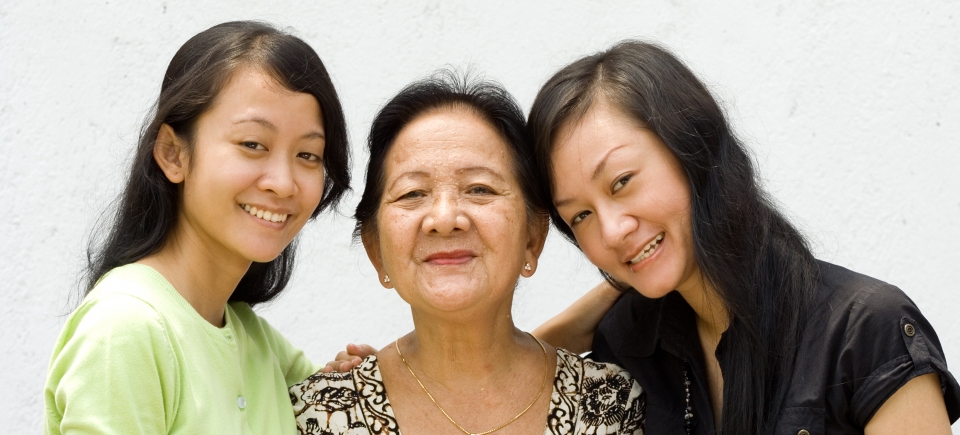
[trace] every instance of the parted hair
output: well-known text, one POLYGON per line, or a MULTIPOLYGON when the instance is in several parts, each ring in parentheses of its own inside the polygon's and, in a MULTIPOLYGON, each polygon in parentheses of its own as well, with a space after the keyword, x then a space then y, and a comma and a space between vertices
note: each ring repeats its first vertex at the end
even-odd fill
MULTIPOLYGON (((236 21, 216 25, 190 38, 174 55, 163 77, 160 94, 151 113, 141 130, 129 175, 121 195, 115 203, 113 214, 102 217, 87 250, 87 265, 84 293, 89 292, 100 278, 113 268, 137 261, 160 250, 173 230, 179 212, 180 188, 168 180, 154 159, 153 150, 161 126, 166 123, 187 143, 188 153, 193 150, 196 119, 210 108, 232 74, 242 67, 253 67, 273 77, 279 84, 292 91, 307 93, 315 97, 321 109, 325 138, 323 157, 324 186, 320 203, 310 216, 315 218, 322 210, 336 206, 350 185, 349 150, 345 120, 338 96, 330 77, 317 53, 301 39, 265 23, 253 21, 236 21)), ((288 245, 276 259, 265 263, 253 263, 236 288, 229 301, 246 302, 253 305, 271 300, 283 290, 292 274, 296 242, 288 245)))
MULTIPOLYGON (((723 369, 723 403, 721 433, 731 435, 768 433, 785 395, 809 305, 819 279, 819 269, 804 237, 782 214, 760 186, 751 156, 732 130, 719 104, 700 80, 676 56, 656 44, 627 40, 599 53, 586 56, 561 69, 544 84, 536 98, 528 120, 539 170, 539 179, 552 196, 554 183, 551 160, 558 129, 570 122, 578 122, 595 101, 604 100, 653 131, 680 162, 691 190, 691 220, 695 258, 704 278, 714 287, 729 311, 730 329, 723 335, 729 361, 723 369)), ((575 236, 554 207, 549 208, 554 226, 576 245, 575 236)))

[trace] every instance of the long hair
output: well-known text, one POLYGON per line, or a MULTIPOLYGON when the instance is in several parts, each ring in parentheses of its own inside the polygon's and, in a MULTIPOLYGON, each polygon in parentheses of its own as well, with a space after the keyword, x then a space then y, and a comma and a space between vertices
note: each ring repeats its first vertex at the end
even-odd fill
MULTIPOLYGON (((312 219, 327 207, 336 207, 350 183, 349 152, 344 115, 335 89, 323 64, 316 52, 300 39, 264 23, 239 20, 216 25, 190 38, 175 54, 164 75, 159 96, 151 116, 142 128, 130 173, 111 220, 101 220, 88 248, 85 293, 89 292, 103 275, 113 268, 134 262, 159 251, 174 228, 179 211, 179 189, 167 179, 153 157, 153 150, 160 127, 167 123, 188 145, 188 152, 192 151, 196 121, 211 105, 232 74, 241 66, 255 67, 268 74, 289 90, 314 95, 321 109, 325 136, 323 159, 325 185, 320 203, 311 215, 312 219)), ((229 300, 246 302, 252 305, 271 300, 283 290, 293 271, 296 242, 288 245, 276 259, 265 263, 253 263, 239 283, 229 300)))
POLYGON ((474 78, 468 73, 460 74, 450 70, 439 70, 429 77, 412 83, 404 88, 383 107, 373 121, 368 140, 369 161, 366 173, 366 184, 361 199, 356 208, 354 238, 359 239, 364 231, 375 231, 377 224, 376 219, 384 190, 386 158, 401 130, 421 115, 437 109, 450 108, 465 108, 472 111, 491 124, 504 140, 512 158, 514 174, 519 182, 527 210, 528 217, 533 223, 537 216, 544 219, 551 200, 545 189, 537 181, 530 142, 522 110, 511 95, 499 84, 474 78))
MULTIPOLYGON (((623 41, 604 51, 578 60, 560 70, 542 87, 531 109, 528 126, 534 139, 540 181, 554 194, 551 158, 557 130, 567 123, 578 121, 595 101, 602 99, 650 128, 680 162, 691 190, 691 220, 695 258, 703 276, 716 290, 729 312, 730 329, 724 335, 726 353, 730 358, 723 371, 723 403, 721 433, 731 435, 769 432, 785 395, 794 364, 808 305, 817 287, 820 272, 803 236, 792 226, 760 188, 751 157, 732 130, 722 110, 708 90, 683 63, 661 46, 635 41, 623 41)), ((573 233, 554 208, 550 212, 555 227, 576 245, 573 233)))

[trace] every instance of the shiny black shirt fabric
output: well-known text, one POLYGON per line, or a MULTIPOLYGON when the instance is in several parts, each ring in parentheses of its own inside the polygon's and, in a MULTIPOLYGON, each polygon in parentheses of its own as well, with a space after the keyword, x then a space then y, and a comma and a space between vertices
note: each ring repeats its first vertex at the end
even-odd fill
MULTIPOLYGON (((951 423, 960 416, 960 386, 948 370, 940 342, 934 330, 915 305, 899 288, 826 262, 820 262, 821 283, 816 301, 810 311, 795 367, 784 402, 774 429, 774 435, 820 434, 859 434, 885 400, 910 379, 927 373, 938 373, 951 423)), ((714 418, 708 395, 704 360, 695 325, 695 313, 676 291, 660 299, 649 299, 629 290, 608 312, 601 322, 594 337, 592 359, 615 363, 628 370, 646 391, 646 434, 685 434, 684 417, 685 411, 684 368, 689 371, 694 434, 714 434, 714 418)), ((722 370, 728 360, 722 338, 715 353, 722 370)))

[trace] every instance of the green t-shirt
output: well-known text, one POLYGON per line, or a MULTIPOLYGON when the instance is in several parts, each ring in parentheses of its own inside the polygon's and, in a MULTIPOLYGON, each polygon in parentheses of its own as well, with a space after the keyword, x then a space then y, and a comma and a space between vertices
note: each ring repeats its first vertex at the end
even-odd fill
POLYGON ((295 348, 245 303, 231 303, 226 307, 224 328, 217 328, 203 319, 161 274, 149 267, 133 264, 114 269, 105 275, 68 319, 57 341, 50 363, 45 389, 45 434, 296 434, 297 430, 287 389, 317 371, 300 350, 295 348))

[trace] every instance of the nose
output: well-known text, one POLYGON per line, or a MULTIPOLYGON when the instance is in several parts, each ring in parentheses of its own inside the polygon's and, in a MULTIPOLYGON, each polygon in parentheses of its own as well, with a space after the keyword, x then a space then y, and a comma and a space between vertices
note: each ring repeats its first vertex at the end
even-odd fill
POLYGON ((459 231, 468 231, 470 228, 470 219, 465 215, 460 207, 458 199, 454 193, 444 191, 435 195, 429 210, 422 223, 422 232, 427 235, 449 235, 459 231))
POLYGON ((616 249, 622 246, 625 240, 627 235, 639 228, 637 220, 614 207, 610 207, 609 209, 597 212, 601 231, 601 240, 605 249, 616 249))
POLYGON ((263 172, 258 182, 258 186, 261 190, 273 192, 279 197, 284 198, 290 197, 296 194, 298 190, 294 175, 293 162, 278 153, 264 162, 263 172))

